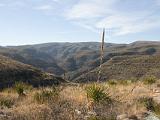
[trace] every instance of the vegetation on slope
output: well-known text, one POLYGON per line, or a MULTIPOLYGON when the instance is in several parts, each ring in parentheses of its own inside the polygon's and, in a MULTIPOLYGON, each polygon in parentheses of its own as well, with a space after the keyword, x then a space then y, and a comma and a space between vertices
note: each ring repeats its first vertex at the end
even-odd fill
MULTIPOLYGON (((151 76, 153 76, 157 78, 160 78, 160 56, 158 55, 150 56, 142 55, 144 56, 138 55, 140 56, 123 56, 115 57, 110 60, 102 65, 102 73, 101 80, 109 80, 113 79, 120 80, 139 80, 139 79, 151 76)), ((77 82, 94 81, 98 80, 97 79, 97 74, 98 68, 94 70, 87 73, 83 75, 82 75, 76 79, 77 82)))
POLYGON ((61 83, 59 82, 64 81, 61 78, 53 76, 52 74, 45 73, 38 69, 29 65, 24 64, 11 59, 7 57, 1 56, 0 54, 0 88, 4 87, 8 87, 13 85, 17 81, 22 81, 31 84, 35 86, 43 85, 56 84, 61 83))
MULTIPOLYGON (((69 76, 70 80, 73 80, 83 74, 94 69, 99 66, 99 61, 100 53, 99 48, 100 50, 100 43, 96 42, 87 42, 83 43, 50 43, 34 45, 18 46, 12 46, 4 48, 0 48, 0 54, 7 56, 13 59, 17 60, 26 64, 29 64, 42 70, 59 75, 63 75, 65 72, 67 76, 69 76)), ((126 55, 130 56, 141 55, 158 55, 160 52, 160 43, 158 42, 147 42, 143 41, 145 42, 136 42, 129 44, 117 44, 105 43, 104 48, 105 48, 104 53, 104 61, 102 62, 107 62, 112 58, 116 56, 118 56, 122 57, 126 55)))

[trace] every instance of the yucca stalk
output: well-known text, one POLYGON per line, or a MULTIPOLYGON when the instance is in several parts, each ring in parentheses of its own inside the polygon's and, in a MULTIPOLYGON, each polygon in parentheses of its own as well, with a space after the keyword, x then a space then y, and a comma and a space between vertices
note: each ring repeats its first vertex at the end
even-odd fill
POLYGON ((102 69, 101 70, 102 67, 104 55, 104 45, 105 33, 105 29, 103 29, 102 36, 102 38, 100 50, 100 64, 98 74, 98 78, 97 82, 100 82, 101 75, 102 69))

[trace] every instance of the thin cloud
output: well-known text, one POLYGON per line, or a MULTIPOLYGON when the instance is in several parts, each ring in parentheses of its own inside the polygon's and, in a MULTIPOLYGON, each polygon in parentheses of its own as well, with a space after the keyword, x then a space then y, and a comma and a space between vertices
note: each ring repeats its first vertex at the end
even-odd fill
POLYGON ((69 19, 85 19, 92 18, 101 17, 106 14, 111 12, 113 10, 109 9, 108 8, 117 0, 112 0, 105 2, 107 1, 101 0, 91 0, 85 1, 87 0, 82 0, 75 5, 69 10, 67 11, 66 16, 69 19))
POLYGON ((54 2, 60 2, 60 0, 51 0, 54 2))
POLYGON ((135 33, 142 32, 159 27, 160 27, 160 17, 153 13, 157 11, 157 4, 160 3, 160 0, 156 0, 156 4, 155 1, 149 0, 147 4, 143 1, 141 2, 139 1, 135 4, 131 4, 129 0, 128 2, 127 0, 128 7, 127 5, 129 12, 125 10, 124 9, 124 3, 127 1, 120 0, 112 0, 108 1, 104 0, 87 0, 89 1, 83 0, 79 0, 81 1, 74 5, 73 4, 72 8, 67 11, 65 17, 75 23, 76 22, 85 28, 92 30, 94 30, 97 28, 105 28, 114 30, 113 34, 116 35, 123 35, 135 33), (136 5, 137 3, 139 8, 135 9, 136 5), (151 5, 149 4, 152 3, 151 5), (88 22, 83 22, 86 21, 88 22))
POLYGON ((34 7, 34 9, 39 10, 52 10, 54 8, 50 5, 44 5, 40 6, 34 7))
POLYGON ((79 26, 87 29, 95 33, 99 33, 99 31, 98 30, 94 28, 90 25, 86 23, 78 22, 72 22, 75 24, 79 26))
POLYGON ((103 28, 104 25, 105 27, 106 28, 111 29, 115 29, 114 34, 117 35, 126 35, 126 34, 142 32, 156 27, 160 27, 160 23, 159 20, 160 18, 156 16, 151 16, 148 18, 147 18, 148 16, 144 16, 142 15, 138 17, 132 16, 113 15, 114 16, 107 17, 98 22, 96 25, 97 28, 103 28))

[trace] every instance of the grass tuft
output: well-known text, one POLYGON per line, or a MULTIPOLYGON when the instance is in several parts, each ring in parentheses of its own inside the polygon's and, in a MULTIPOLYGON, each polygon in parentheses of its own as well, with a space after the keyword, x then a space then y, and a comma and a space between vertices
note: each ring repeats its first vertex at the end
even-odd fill
POLYGON ((42 104, 47 103, 54 101, 58 98, 59 94, 59 91, 55 88, 50 89, 52 90, 47 89, 43 89, 40 91, 35 93, 34 96, 34 100, 38 103, 42 104))
POLYGON ((145 106, 148 111, 152 111, 153 112, 157 115, 160 116, 160 104, 156 103, 153 99, 154 98, 147 97, 143 97, 138 100, 138 101, 145 106))
POLYGON ((11 108, 11 107, 14 103, 13 100, 12 100, 8 98, 0 98, 0 106, 4 107, 11 108))
POLYGON ((143 83, 147 85, 151 85, 155 83, 156 83, 157 80, 155 76, 149 76, 143 79, 143 83))

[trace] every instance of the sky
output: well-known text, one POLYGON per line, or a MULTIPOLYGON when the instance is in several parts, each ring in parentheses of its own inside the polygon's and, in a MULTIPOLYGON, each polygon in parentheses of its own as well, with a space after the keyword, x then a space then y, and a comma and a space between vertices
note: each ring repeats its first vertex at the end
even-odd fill
POLYGON ((0 45, 17 45, 32 44, 52 42, 82 42, 95 41, 99 42, 101 37, 102 28, 105 28, 106 30, 105 42, 114 43, 130 43, 136 41, 143 40, 156 41, 154 40, 160 41, 160 0, 0 0, 0 45))

